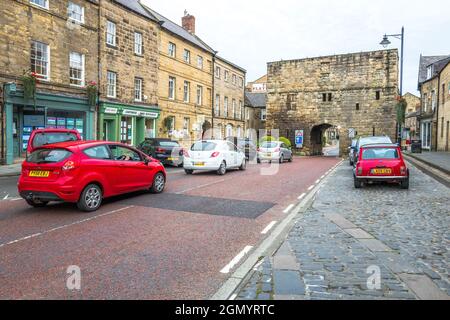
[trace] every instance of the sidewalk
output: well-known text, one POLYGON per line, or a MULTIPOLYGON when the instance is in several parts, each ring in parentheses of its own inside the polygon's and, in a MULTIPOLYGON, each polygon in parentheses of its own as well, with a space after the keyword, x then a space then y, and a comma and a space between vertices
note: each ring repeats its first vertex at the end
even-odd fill
POLYGON ((450 152, 424 152, 420 154, 405 152, 405 154, 428 165, 444 172, 447 174, 450 174, 450 152))
POLYGON ((16 163, 12 165, 0 165, 0 177, 15 176, 16 176, 20 175, 21 171, 21 167, 22 163, 16 163))

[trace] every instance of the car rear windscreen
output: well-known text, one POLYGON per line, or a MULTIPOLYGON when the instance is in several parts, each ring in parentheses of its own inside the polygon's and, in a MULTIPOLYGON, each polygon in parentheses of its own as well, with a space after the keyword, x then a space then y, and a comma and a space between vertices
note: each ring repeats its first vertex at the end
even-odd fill
POLYGON ((274 142, 263 142, 261 146, 263 148, 268 148, 266 149, 275 148, 278 146, 278 143, 274 142))
POLYGON ((53 133, 37 133, 34 137, 33 144, 33 148, 36 148, 41 146, 46 145, 57 143, 70 141, 74 141, 78 140, 76 134, 72 133, 67 133, 55 132, 53 133))
POLYGON ((212 151, 216 149, 217 144, 212 142, 198 142, 194 144, 193 145, 191 148, 192 151, 212 151))
POLYGON ((370 148, 368 149, 364 149, 362 153, 362 159, 365 160, 370 160, 395 159, 399 159, 399 154, 397 149, 395 148, 370 148))
POLYGON ((159 144, 161 147, 177 147, 180 145, 176 142, 172 141, 160 141, 159 144))
POLYGON ((28 156, 27 161, 27 162, 40 164, 51 163, 57 163, 63 161, 72 155, 73 154, 69 151, 64 149, 41 149, 33 152, 28 156))

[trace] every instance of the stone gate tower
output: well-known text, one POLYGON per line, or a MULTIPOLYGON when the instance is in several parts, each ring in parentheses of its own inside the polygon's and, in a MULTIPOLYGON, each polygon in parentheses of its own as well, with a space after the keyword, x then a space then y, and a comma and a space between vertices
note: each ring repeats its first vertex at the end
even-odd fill
POLYGON ((376 51, 275 62, 268 63, 267 98, 267 120, 266 129, 280 129, 280 135, 288 137, 291 141, 295 142, 295 130, 304 130, 304 148, 311 154, 321 154, 322 135, 327 128, 337 127, 340 138, 340 151, 341 155, 345 153, 350 142, 349 129, 354 129, 358 135, 389 135, 394 142, 396 130, 396 99, 398 95, 398 50, 390 50, 376 51))

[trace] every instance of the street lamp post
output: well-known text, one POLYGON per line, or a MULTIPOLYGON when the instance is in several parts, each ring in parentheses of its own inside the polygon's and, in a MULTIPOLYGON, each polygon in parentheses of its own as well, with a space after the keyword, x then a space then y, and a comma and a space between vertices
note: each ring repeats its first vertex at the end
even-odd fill
MULTIPOLYGON (((393 37, 397 39, 401 40, 401 55, 400 62, 401 66, 400 75, 400 97, 403 97, 403 77, 404 55, 404 38, 405 32, 404 27, 402 27, 401 34, 395 34, 389 35, 385 34, 380 44, 385 48, 392 43, 389 41, 389 37, 393 37)), ((402 125, 403 124, 399 123, 397 124, 398 128, 397 135, 398 135, 398 139, 401 144, 401 133, 402 125), (399 133, 398 131, 400 131, 400 135, 399 133)))

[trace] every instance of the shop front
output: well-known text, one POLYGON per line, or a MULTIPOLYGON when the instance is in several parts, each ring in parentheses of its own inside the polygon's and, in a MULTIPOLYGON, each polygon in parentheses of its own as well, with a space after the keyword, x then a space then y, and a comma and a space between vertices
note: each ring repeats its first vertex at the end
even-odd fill
POLYGON ((115 141, 131 145, 136 146, 145 140, 145 138, 156 138, 156 131, 157 121, 160 116, 160 109, 155 106, 151 107, 119 104, 108 102, 100 102, 99 123, 99 139, 106 141, 115 141))
POLYGON ((1 141, 5 141, 5 156, 6 164, 12 164, 16 158, 24 158, 28 141, 32 131, 36 129, 52 128, 73 129, 77 129, 85 140, 91 140, 95 138, 94 133, 94 125, 95 109, 88 105, 87 99, 70 96, 36 92, 36 102, 32 101, 25 101, 22 91, 17 89, 14 83, 6 84, 4 106, 6 130, 1 133, 5 135, 1 141))

